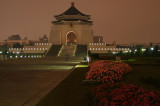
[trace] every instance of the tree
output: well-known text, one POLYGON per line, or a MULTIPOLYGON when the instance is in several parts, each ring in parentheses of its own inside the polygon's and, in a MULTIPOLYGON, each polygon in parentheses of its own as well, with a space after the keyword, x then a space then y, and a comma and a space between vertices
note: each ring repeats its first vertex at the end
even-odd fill
POLYGON ((159 46, 157 45, 156 44, 152 53, 152 57, 153 56, 157 57, 160 56, 158 50, 159 50, 159 46))
POLYGON ((136 56, 142 56, 143 54, 142 48, 144 48, 142 46, 138 46, 136 53, 136 56))
POLYGON ((144 56, 148 57, 151 56, 151 50, 148 48, 146 48, 145 52, 144 50, 143 56, 144 56))
POLYGON ((3 55, 6 55, 8 50, 9 46, 8 44, 4 44, 4 45, 0 47, 1 50, 3 55))
POLYGON ((13 48, 23 48, 23 45, 20 45, 20 43, 15 43, 14 45, 13 43, 13 48))
POLYGON ((91 51, 89 49, 88 54, 88 56, 91 57, 91 51))
POLYGON ((123 52, 121 50, 119 53, 119 56, 123 56, 123 52))
POLYGON ((134 48, 131 48, 131 51, 130 56, 135 56, 135 52, 134 54, 135 50, 134 48))

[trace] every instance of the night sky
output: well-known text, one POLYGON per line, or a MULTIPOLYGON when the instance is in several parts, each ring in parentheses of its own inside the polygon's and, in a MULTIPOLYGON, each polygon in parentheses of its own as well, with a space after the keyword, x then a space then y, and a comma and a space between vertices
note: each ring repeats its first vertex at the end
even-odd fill
POLYGON ((71 5, 71 1, 75 2, 75 7, 83 13, 91 16, 91 20, 93 21, 93 25, 94 35, 103 36, 104 38, 104 42, 108 43, 112 43, 114 41, 118 41, 116 42, 121 43, 142 42, 140 43, 149 42, 160 42, 160 0, 0 0, 0 40, 5 40, 10 36, 14 34, 19 34, 22 38, 27 37, 31 40, 37 40, 45 34, 49 35, 51 28, 51 21, 55 20, 54 15, 58 15, 66 11, 71 5))

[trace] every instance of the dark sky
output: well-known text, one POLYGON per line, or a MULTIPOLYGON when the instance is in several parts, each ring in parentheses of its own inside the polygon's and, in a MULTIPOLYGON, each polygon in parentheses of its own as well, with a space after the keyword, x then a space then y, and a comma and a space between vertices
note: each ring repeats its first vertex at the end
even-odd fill
POLYGON ((38 40, 39 37, 45 34, 49 35, 51 27, 51 21, 55 20, 54 16, 62 13, 70 7, 72 1, 76 2, 75 3, 75 7, 85 14, 91 15, 92 21, 94 22, 93 25, 94 35, 99 35, 104 37, 104 41, 108 43, 113 43, 111 42, 116 41, 119 43, 142 42, 160 42, 160 0, 0 0, 0 40, 7 39, 9 35, 15 34, 19 34, 22 38, 26 36, 30 39, 38 40))

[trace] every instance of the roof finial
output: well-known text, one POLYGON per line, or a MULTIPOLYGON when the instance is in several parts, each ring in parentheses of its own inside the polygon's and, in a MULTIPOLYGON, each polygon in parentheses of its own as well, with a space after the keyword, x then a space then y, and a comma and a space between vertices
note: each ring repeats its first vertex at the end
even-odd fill
POLYGON ((72 3, 71 1, 71 5, 73 8, 75 3, 73 1, 72 3))

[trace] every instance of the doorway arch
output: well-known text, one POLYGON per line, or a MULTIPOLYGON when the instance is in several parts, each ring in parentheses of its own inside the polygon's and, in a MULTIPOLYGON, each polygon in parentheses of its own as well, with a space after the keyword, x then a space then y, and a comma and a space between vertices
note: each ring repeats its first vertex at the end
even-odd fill
POLYGON ((67 33, 66 36, 66 43, 69 44, 73 44, 71 43, 76 44, 77 40, 75 32, 71 31, 67 33))

